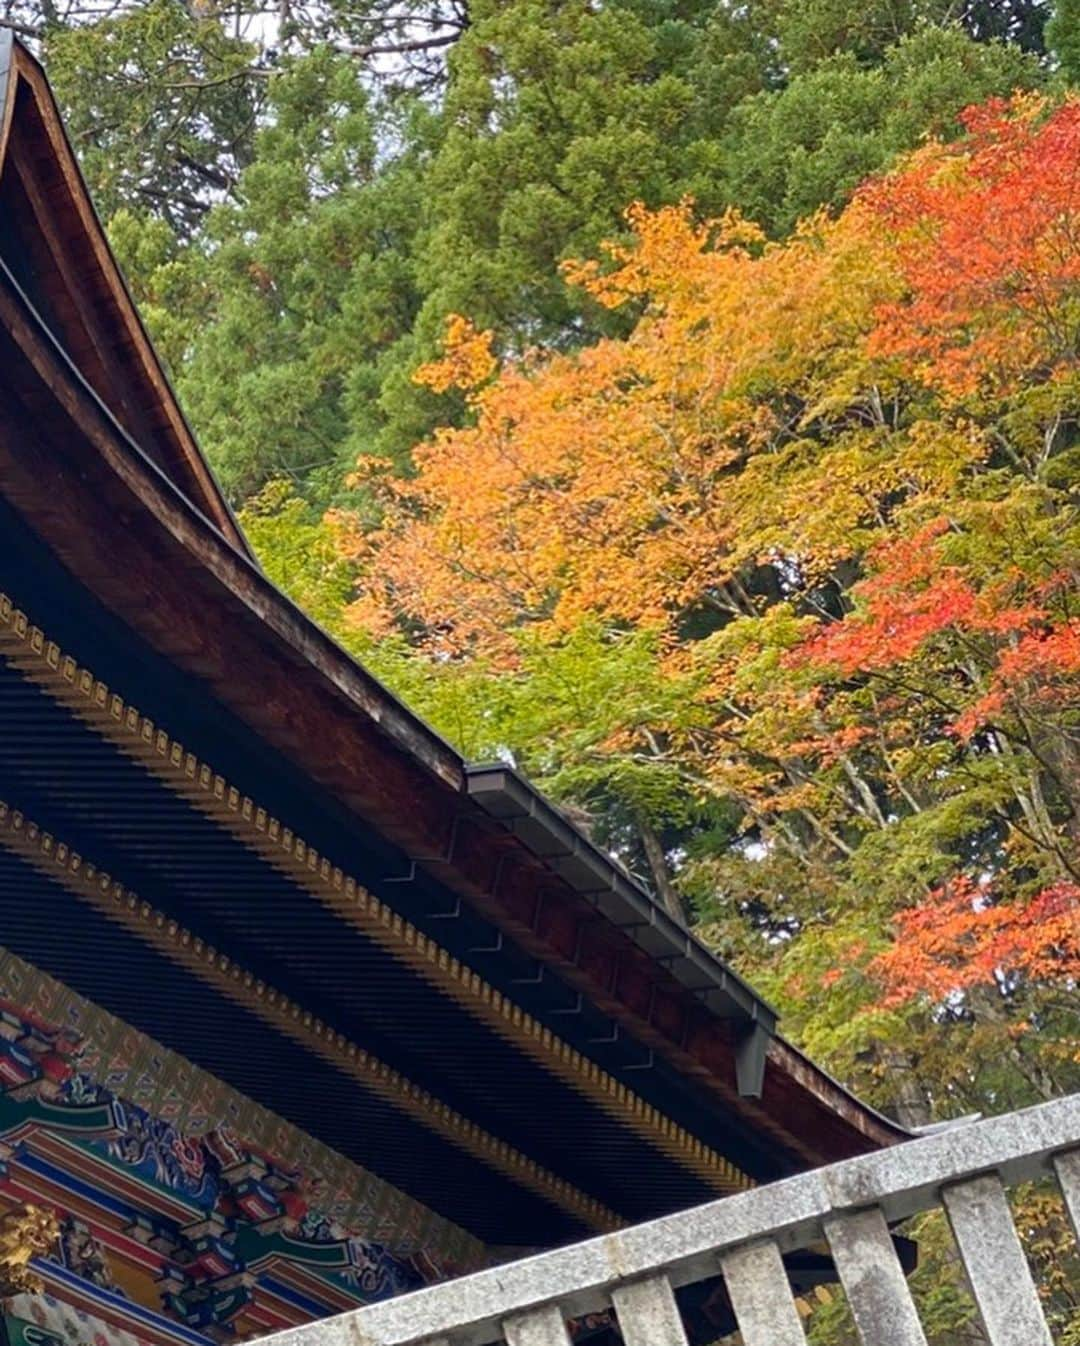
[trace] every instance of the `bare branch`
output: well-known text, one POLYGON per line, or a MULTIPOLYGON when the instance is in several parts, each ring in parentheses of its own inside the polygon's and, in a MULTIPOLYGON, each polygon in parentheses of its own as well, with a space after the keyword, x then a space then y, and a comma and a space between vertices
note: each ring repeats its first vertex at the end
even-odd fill
POLYGON ((460 32, 437 37, 419 38, 396 43, 376 44, 360 46, 338 43, 333 48, 341 54, 364 58, 376 55, 392 55, 426 51, 452 45, 459 40, 460 32))
POLYGON ((44 30, 9 18, 0 18, 0 28, 8 29, 19 36, 39 40, 43 35, 44 30))

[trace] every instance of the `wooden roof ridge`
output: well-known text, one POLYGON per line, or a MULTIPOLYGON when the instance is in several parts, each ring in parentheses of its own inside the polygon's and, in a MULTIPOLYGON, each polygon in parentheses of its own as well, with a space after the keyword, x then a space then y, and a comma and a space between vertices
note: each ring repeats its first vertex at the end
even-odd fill
POLYGON ((31 213, 30 225, 52 256, 64 293, 54 305, 51 325, 90 384, 141 448, 234 548, 253 560, 253 554, 180 406, 168 376, 146 330, 90 196, 42 64, 10 30, 0 29, 0 177, 17 176, 19 196, 31 213))

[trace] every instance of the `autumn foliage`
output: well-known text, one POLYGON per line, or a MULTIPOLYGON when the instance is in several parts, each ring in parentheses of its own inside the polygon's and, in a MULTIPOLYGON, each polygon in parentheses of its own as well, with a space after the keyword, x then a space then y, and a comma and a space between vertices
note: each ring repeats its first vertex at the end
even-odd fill
POLYGON ((592 817, 603 838, 693 909, 704 933, 785 1004, 788 1028, 869 1094, 919 1117, 981 1105, 982 1089, 1005 1089, 999 1069, 972 1071, 971 1049, 1008 1068, 1014 1096, 1047 1094, 1075 1077, 1080 1041, 1075 1010, 1080 961, 1080 612, 1077 606, 1080 286, 1080 103, 1023 99, 969 110, 962 141, 924 146, 889 175, 867 183, 839 216, 816 215, 779 243, 736 214, 703 221, 692 205, 628 212, 628 235, 597 259, 566 267, 565 280, 629 319, 629 333, 572 353, 540 349, 511 359, 463 317, 450 324, 444 358, 420 372, 426 386, 466 397, 470 421, 421 445, 410 480, 366 466, 365 485, 379 493, 378 525, 337 517, 339 546, 359 579, 349 620, 387 648, 402 643, 438 683, 452 677, 479 689, 472 733, 488 751, 508 751, 592 817))
MULTIPOLYGON (((876 264, 870 231, 820 219, 788 246, 766 246, 758 231, 736 217, 697 226, 688 205, 657 212, 631 211, 635 245, 612 249, 611 267, 575 266, 569 276, 606 305, 644 304, 646 312, 627 341, 606 341, 572 356, 531 355, 485 383, 490 367, 476 355, 483 338, 464 324, 452 324, 446 358, 420 375, 435 388, 464 380, 476 417, 472 427, 441 433, 417 454, 419 473, 413 482, 395 482, 385 529, 364 541, 380 555, 372 574, 387 587, 370 595, 370 606, 391 620, 405 609, 453 648, 508 651, 521 624, 566 632, 587 613, 611 619, 662 626, 700 602, 728 612, 740 603, 725 587, 771 543, 786 544, 799 505, 802 563, 828 564, 866 509, 861 492, 889 490, 893 473, 869 440, 844 446, 829 476, 805 461, 792 434, 791 409, 754 394, 758 383, 797 388, 805 428, 829 414, 830 398, 848 401, 854 339, 869 321, 875 299, 889 295, 889 276, 876 264), (857 270, 866 282, 854 296, 846 279, 857 270), (837 498, 845 474, 850 480, 846 498, 837 498)), ((954 472, 928 444, 914 451, 930 474, 954 472)))
POLYGON ((1080 886, 1069 882, 1056 883, 1026 902, 997 901, 992 889, 962 874, 916 906, 899 914, 896 920, 896 943, 877 958, 874 969, 889 986, 888 1003, 899 1004, 915 994, 939 995, 946 985, 953 995, 972 988, 1002 984, 1021 978, 1051 981, 1073 977, 1080 966, 1080 886))
POLYGON ((882 307, 871 342, 874 349, 900 355, 917 374, 958 394, 1011 391, 1036 371, 1043 377, 1069 376, 1077 354, 1076 301, 1080 270, 1076 210, 1080 156, 1080 103, 1068 102, 1048 117, 1040 100, 994 101, 964 114, 968 135, 963 154, 935 144, 915 155, 907 171, 866 188, 863 199, 899 238, 898 260, 909 289, 901 301, 882 307))

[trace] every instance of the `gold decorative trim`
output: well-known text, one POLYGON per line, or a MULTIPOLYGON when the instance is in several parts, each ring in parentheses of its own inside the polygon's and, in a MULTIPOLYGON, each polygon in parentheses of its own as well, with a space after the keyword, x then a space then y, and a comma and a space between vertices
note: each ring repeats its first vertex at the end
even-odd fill
POLYGON ((416 927, 223 778, 48 639, 6 595, 0 594, 0 650, 26 675, 95 730, 317 900, 364 933, 516 1048, 721 1194, 753 1187, 753 1181, 732 1163, 555 1034, 416 927))
POLYGON ((329 1062, 418 1122, 519 1185, 523 1186, 600 1233, 622 1227, 626 1222, 596 1200, 465 1117, 274 988, 157 909, 5 802, 0 800, 0 845, 12 852, 222 994, 258 1015, 264 1022, 329 1062))

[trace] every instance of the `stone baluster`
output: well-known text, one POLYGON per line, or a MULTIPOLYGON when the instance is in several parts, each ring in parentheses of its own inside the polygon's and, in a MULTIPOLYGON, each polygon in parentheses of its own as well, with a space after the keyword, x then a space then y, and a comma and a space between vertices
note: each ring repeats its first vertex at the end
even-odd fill
POLYGON ((658 1275, 624 1285, 614 1290, 613 1300, 621 1333, 626 1346, 687 1346, 687 1339, 673 1291, 666 1275, 658 1275))
POLYGON ((1053 1166, 1070 1218, 1076 1238, 1080 1242, 1080 1150, 1073 1150, 1067 1153, 1055 1156, 1053 1166))
POLYGON ((882 1212, 875 1208, 835 1216, 825 1221, 824 1228, 837 1271, 849 1302, 861 1342, 866 1346, 926 1346, 926 1338, 916 1312, 895 1248, 882 1212))
POLYGON ((990 1346, 1053 1346, 1024 1252, 1016 1232, 1002 1183, 996 1175, 986 1175, 942 1189, 942 1198, 990 1346))
POLYGON ((572 1346, 565 1320, 558 1305, 550 1305, 505 1319, 503 1326, 507 1346, 572 1346))
POLYGON ((721 1258, 721 1266, 731 1302, 745 1346, 806 1346, 806 1339, 788 1282, 779 1248, 773 1240, 764 1240, 735 1249, 721 1258))

